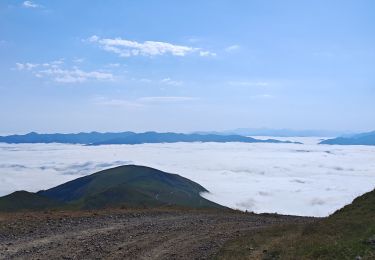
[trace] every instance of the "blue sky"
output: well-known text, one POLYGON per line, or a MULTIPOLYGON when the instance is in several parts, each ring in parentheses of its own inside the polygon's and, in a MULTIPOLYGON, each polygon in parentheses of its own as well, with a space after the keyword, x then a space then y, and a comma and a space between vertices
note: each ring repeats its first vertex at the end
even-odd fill
POLYGON ((375 2, 362 0, 288 1, 169 1, 165 0, 153 1, 10 1, 2 0, 0 4, 0 133, 53 132, 146 130, 169 131, 219 130, 243 127, 256 128, 264 127, 271 128, 315 129, 364 131, 375 129, 375 2))

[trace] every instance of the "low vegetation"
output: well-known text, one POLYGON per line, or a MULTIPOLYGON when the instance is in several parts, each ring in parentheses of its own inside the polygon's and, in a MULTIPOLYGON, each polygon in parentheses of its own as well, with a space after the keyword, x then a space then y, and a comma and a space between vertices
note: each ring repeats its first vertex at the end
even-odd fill
POLYGON ((339 210, 332 215, 326 218, 318 220, 315 223, 291 225, 279 225, 263 230, 255 231, 247 235, 227 243, 221 250, 216 257, 216 259, 364 259, 375 259, 375 190, 354 200, 353 203, 339 210))
POLYGON ((255 231, 247 235, 227 243, 214 258, 219 259, 364 259, 375 259, 375 190, 354 200, 353 203, 339 210, 332 215, 326 218, 318 220, 314 223, 304 224, 275 226, 267 229, 255 231))

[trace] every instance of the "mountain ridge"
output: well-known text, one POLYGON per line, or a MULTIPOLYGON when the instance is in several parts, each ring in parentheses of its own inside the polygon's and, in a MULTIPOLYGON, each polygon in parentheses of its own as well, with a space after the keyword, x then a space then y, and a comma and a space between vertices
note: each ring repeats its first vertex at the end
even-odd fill
POLYGON ((218 142, 222 143, 226 142, 263 143, 297 143, 297 142, 274 140, 276 139, 261 140, 250 137, 238 135, 196 134, 189 134, 168 132, 164 133, 152 132, 137 133, 127 131, 129 132, 121 132, 115 133, 111 132, 103 133, 96 132, 84 133, 84 132, 73 134, 63 134, 59 133, 51 134, 40 134, 33 132, 23 135, 18 135, 0 136, 0 142, 9 143, 59 143, 74 144, 93 145, 116 144, 132 144, 155 143, 195 142, 218 142))
POLYGON ((371 132, 362 133, 354 135, 347 137, 340 137, 329 139, 324 140, 318 144, 340 145, 375 145, 375 131, 371 131, 371 132))
POLYGON ((345 131, 323 130, 317 130, 307 129, 303 130, 289 129, 283 128, 285 129, 280 129, 258 128, 238 128, 236 129, 227 130, 221 131, 200 131, 194 132, 200 134, 215 134, 224 135, 233 134, 247 136, 261 136, 284 137, 326 137, 339 136, 353 134, 353 132, 349 131, 345 131))

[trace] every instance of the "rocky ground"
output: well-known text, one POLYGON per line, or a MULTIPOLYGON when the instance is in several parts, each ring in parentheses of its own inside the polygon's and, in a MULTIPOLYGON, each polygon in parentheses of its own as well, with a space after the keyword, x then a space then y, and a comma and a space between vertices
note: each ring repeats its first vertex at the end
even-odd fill
POLYGON ((312 219, 299 217, 270 215, 259 215, 234 211, 211 211, 177 210, 112 210, 92 212, 55 212, 0 214, 0 259, 156 259, 204 259, 212 257, 226 241, 258 229, 281 223, 288 223, 312 221, 312 219))

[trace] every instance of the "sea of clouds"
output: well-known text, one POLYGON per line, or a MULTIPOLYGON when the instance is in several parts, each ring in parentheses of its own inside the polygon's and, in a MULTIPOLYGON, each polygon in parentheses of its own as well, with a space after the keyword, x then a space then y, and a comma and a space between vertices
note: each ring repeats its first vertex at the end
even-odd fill
POLYGON ((375 188, 375 147, 367 146, 341 146, 317 145, 318 138, 287 138, 290 140, 303 142, 303 144, 241 143, 184 143, 162 144, 120 145, 90 146, 57 144, 8 144, 0 143, 0 196, 19 190, 35 191, 52 187, 70 180, 104 169, 125 164, 145 165, 169 172, 179 174, 199 183, 211 192, 203 196, 228 207, 250 211, 312 216, 326 216, 350 202, 356 197, 375 188))

